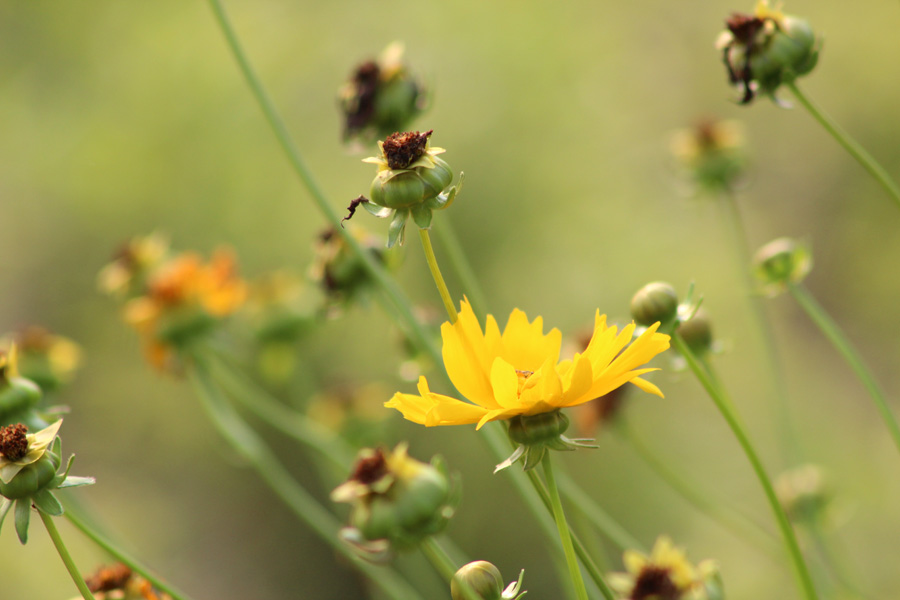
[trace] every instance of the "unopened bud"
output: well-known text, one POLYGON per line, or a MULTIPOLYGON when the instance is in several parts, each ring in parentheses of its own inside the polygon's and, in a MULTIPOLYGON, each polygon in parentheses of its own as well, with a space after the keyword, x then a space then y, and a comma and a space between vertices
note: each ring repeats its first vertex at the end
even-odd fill
POLYGON ((631 314, 636 323, 646 327, 658 322, 664 327, 673 321, 677 315, 678 303, 678 297, 676 291, 670 284, 662 282, 653 282, 642 287, 634 296, 631 301, 631 314))
POLYGON ((451 580, 451 596, 453 600, 519 600, 526 592, 520 592, 523 574, 521 573, 518 581, 512 583, 504 589, 502 576, 498 568, 488 561, 475 561, 465 565, 458 570, 451 580))
POLYGON ((676 332, 684 341, 693 353, 701 357, 708 353, 713 347, 713 338, 710 319, 707 312, 701 307, 689 318, 679 323, 676 332))
POLYGON ((753 262, 756 276, 762 284, 764 291, 770 295, 774 295, 784 290, 789 283, 798 283, 804 279, 811 269, 812 265, 812 257, 807 247, 790 238, 777 239, 765 245, 756 252, 753 262))

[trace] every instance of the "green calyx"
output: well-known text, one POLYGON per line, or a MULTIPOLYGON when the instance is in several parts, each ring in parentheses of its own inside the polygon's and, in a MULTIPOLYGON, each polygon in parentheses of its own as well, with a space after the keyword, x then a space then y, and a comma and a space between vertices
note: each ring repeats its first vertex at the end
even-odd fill
POLYGON ((517 447, 513 454, 495 467, 495 473, 523 459, 523 469, 527 471, 537 466, 541 461, 546 451, 551 450, 569 451, 579 448, 596 448, 591 439, 571 439, 563 435, 569 425, 569 418, 558 409, 552 411, 533 415, 518 415, 509 420, 508 436, 517 447))
POLYGON ((760 248, 755 255, 753 261, 755 275, 762 285, 765 292, 769 295, 774 295, 780 292, 790 283, 800 283, 812 269, 812 257, 808 248, 795 240, 786 237, 776 239, 760 248))

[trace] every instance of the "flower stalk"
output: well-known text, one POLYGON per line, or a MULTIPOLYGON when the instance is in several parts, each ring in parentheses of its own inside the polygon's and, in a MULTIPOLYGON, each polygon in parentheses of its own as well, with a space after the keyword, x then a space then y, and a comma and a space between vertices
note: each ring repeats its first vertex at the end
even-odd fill
POLYGON ((456 323, 458 316, 454 303, 446 284, 443 278, 435 256, 428 229, 422 228, 418 230, 428 266, 449 317, 451 324, 456 323))
POLYGON ((896 446, 900 451, 900 427, 888 404, 883 392, 875 378, 851 343, 843 334, 838 326, 805 287, 792 282, 787 282, 786 286, 788 291, 815 324, 845 360, 863 384, 876 406, 896 446))
POLYGON ((688 366, 715 404, 735 436, 749 461, 761 485, 772 510, 786 546, 802 591, 806 600, 818 600, 818 595, 808 567, 802 553, 795 533, 777 497, 772 483, 761 461, 740 420, 719 388, 713 381, 680 335, 676 332, 672 337, 673 346, 684 358, 688 366))
POLYGON ((868 152, 800 90, 794 81, 784 84, 807 111, 884 189, 900 209, 900 187, 885 170, 868 152))
POLYGON ((84 600, 94 600, 94 597, 73 561, 53 521, 53 517, 40 510, 37 510, 57 551, 69 574, 82 596, 84 600))

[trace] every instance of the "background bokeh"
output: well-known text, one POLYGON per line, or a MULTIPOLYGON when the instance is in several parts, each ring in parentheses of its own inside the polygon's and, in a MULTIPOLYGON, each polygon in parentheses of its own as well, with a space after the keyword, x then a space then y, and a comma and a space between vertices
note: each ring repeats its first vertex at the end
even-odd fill
MULTIPOLYGON (((398 38, 407 44, 407 61, 433 88, 432 108, 416 125, 431 130, 454 170, 466 172, 466 188, 452 209, 435 217, 453 222, 497 315, 518 307, 569 333, 589 324, 596 307, 623 320, 632 292, 648 281, 665 279, 683 291, 695 281, 725 352, 715 359, 773 474, 787 467, 776 442, 772 388, 741 284, 725 213, 715 200, 686 199, 667 151, 670 133, 707 115, 744 121, 752 160, 739 201, 753 246, 786 234, 810 241, 816 261, 808 285, 860 349, 893 399, 900 388, 899 213, 879 187, 801 109, 784 110, 763 99, 750 107, 737 106, 712 43, 731 10, 751 11, 751 2, 661 2, 288 2, 236 0, 226 3, 244 44, 309 164, 337 209, 368 188, 373 170, 341 146, 335 92, 356 63, 398 38)), ((248 276, 283 266, 307 269, 314 237, 324 224, 275 143, 203 1, 64 2, 0 2, 0 330, 37 322, 79 341, 87 356, 85 367, 61 400, 73 408, 62 431, 67 452, 77 452, 76 473, 96 475, 99 484, 79 494, 136 554, 198 599, 364 597, 356 576, 287 512, 219 439, 184 381, 160 376, 143 363, 137 338, 120 320, 115 305, 96 291, 96 273, 123 240, 155 230, 168 232, 177 248, 209 251, 221 243, 234 247, 248 276)), ((897 453, 861 385, 789 298, 768 302, 788 376, 786 383, 806 457, 828 469, 839 497, 834 540, 874 599, 900 596, 900 574, 895 567, 900 510, 897 453)), ((900 79, 897 75, 899 3, 883 0, 854 6, 794 0, 787 11, 806 16, 826 39, 819 67, 800 85, 895 174, 900 176, 900 79)), ((717 558, 732 597, 797 597, 787 561, 776 563, 697 512, 662 484, 617 437, 600 432, 601 449, 564 456, 571 472, 614 516, 646 543, 667 532, 696 559, 717 558)), ((494 461, 471 428, 426 430, 393 416, 388 445, 405 438, 418 459, 440 452, 464 479, 463 503, 448 532, 472 557, 492 560, 510 581, 524 567, 529 598, 559 598, 551 554, 503 475, 490 475, 494 461)), ((666 399, 633 395, 626 417, 648 442, 703 485, 716 501, 741 506, 774 530, 763 496, 739 448, 696 381, 659 363, 666 399)), ((402 357, 392 325, 374 305, 329 322, 297 348, 301 359, 322 385, 384 381, 387 390, 413 388, 395 375, 402 357)), ((75 591, 39 526, 21 548, 9 523, 0 536, 1 597, 68 598, 75 591)), ((414 236, 397 275, 415 302, 441 308, 414 236)), ((65 524, 61 525, 81 567, 89 571, 104 557, 65 524)), ((272 436, 294 470, 325 498, 303 456, 272 436)), ((360 213, 355 220, 384 235, 386 224, 360 213)), ((408 559, 431 586, 436 580, 418 557, 408 559)), ((622 568, 617 554, 609 553, 609 568, 622 568)))

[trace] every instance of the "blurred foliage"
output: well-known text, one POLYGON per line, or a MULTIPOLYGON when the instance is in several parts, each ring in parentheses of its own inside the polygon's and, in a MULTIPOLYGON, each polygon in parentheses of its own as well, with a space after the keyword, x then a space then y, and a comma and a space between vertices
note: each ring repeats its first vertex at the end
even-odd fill
MULTIPOLYGON (((716 200, 684 198, 667 148, 672 131, 709 116, 743 120, 749 145, 750 173, 738 199, 755 247, 784 234, 811 241, 816 265, 807 283, 869 360, 890 396, 900 390, 896 264, 900 264, 899 215, 877 186, 805 113, 762 102, 739 108, 712 44, 728 13, 753 7, 715 2, 598 3, 582 0, 544 4, 501 2, 287 2, 232 0, 227 6, 250 56, 310 165, 337 209, 366 190, 373 172, 342 146, 336 94, 354 66, 397 38, 406 41, 408 62, 432 89, 432 108, 418 122, 457 170, 466 171, 466 187, 451 210, 437 215, 454 223, 497 315, 518 307, 570 333, 590 324, 595 307, 625 320, 631 294, 648 281, 669 280, 682 292, 694 280, 726 352, 716 360, 774 475, 788 466, 776 448, 771 388, 734 261, 733 241, 716 200)), ((80 495, 117 535, 163 575, 199 598, 358 598, 362 584, 274 500, 258 508, 268 493, 220 442, 183 381, 161 378, 142 362, 138 341, 96 289, 96 273, 124 240, 155 230, 169 232, 176 246, 207 252, 221 243, 233 246, 248 277, 281 267, 307 268, 323 223, 280 152, 230 56, 205 2, 73 2, 0 2, 0 330, 38 323, 79 342, 87 365, 60 399, 74 409, 66 419, 66 447, 78 455, 79 474, 96 475, 98 484, 80 495)), ((900 575, 894 567, 900 491, 895 450, 858 382, 795 306, 781 297, 770 303, 807 459, 827 466, 844 511, 836 539, 876 598, 900 594, 900 575)), ((900 81, 896 74, 900 4, 883 2, 847 7, 797 0, 787 6, 826 35, 820 65, 800 84, 894 174, 900 174, 900 81)), ((616 437, 600 434, 601 449, 566 455, 570 472, 646 544, 666 532, 695 557, 716 557, 733 597, 783 597, 792 575, 697 513, 672 493, 616 437)), ((438 451, 464 479, 463 503, 448 532, 475 559, 488 559, 507 574, 524 568, 533 598, 557 597, 559 591, 540 539, 504 476, 491 476, 493 461, 470 428, 423 430, 394 416, 396 439, 409 439, 411 455, 425 461, 438 451)), ((665 370, 655 379, 667 398, 643 397, 624 408, 635 428, 725 502, 736 503, 769 524, 770 516, 744 458, 711 404, 691 378, 665 370)), ((300 404, 320 385, 384 382, 389 389, 413 389, 395 375, 402 357, 393 326, 376 306, 358 307, 314 333, 298 348, 306 376, 281 392, 300 404)), ((73 589, 44 535, 21 548, 9 526, 0 537, 5 597, 69 598, 73 589)), ((416 302, 440 307, 413 236, 398 276, 416 302)), ((85 573, 104 558, 73 530, 62 528, 85 573)), ((324 501, 328 495, 302 457, 285 457, 324 501)), ((362 214, 354 220, 384 236, 386 224, 362 214)), ((415 570, 426 571, 418 557, 406 558, 415 570)), ((619 555, 609 555, 610 569, 621 569, 619 555)))

